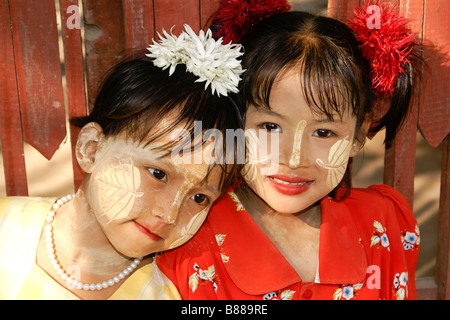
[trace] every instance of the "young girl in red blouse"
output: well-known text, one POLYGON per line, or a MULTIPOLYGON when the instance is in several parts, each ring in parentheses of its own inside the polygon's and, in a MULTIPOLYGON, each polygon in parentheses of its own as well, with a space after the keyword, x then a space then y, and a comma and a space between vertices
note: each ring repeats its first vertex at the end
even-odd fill
MULTIPOLYGON (((245 126, 254 144, 248 146, 258 152, 250 154, 241 183, 228 191, 214 206, 200 231, 184 246, 165 253, 158 258, 158 265, 177 287, 183 299, 414 299, 416 295, 414 276, 420 241, 418 225, 407 202, 399 192, 386 185, 373 185, 366 189, 351 188, 349 162, 361 149, 368 133, 373 134, 386 127, 386 144, 390 144, 408 111, 414 75, 412 59, 413 39, 409 35, 402 49, 407 57, 399 62, 400 70, 390 78, 378 74, 373 61, 368 60, 352 29, 339 21, 302 12, 284 12, 275 14, 252 27, 241 41, 245 48, 243 90, 247 106, 245 126), (379 97, 390 98, 387 113, 376 119, 374 106, 379 97), (268 152, 262 154, 258 147, 265 140, 279 142, 266 144, 268 152), (277 170, 267 169, 274 164, 277 170)), ((381 13, 400 17, 386 9, 381 13)), ((372 53, 373 58, 380 58, 382 53, 372 53)), ((381 31, 386 26, 381 15, 381 31)), ((354 30, 362 26, 355 21, 354 30)), ((218 20, 219 32, 223 29, 218 20)), ((380 38, 386 44, 389 39, 380 38)), ((393 65, 382 66, 394 69, 393 65)))

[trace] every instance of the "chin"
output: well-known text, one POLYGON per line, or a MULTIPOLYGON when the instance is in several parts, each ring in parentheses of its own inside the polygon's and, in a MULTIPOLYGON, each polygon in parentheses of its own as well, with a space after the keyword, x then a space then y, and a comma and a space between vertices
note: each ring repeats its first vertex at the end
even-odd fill
POLYGON ((123 256, 129 258, 135 258, 144 257, 159 250, 156 246, 142 244, 143 241, 123 240, 121 241, 111 241, 112 245, 117 252, 123 256))
POLYGON ((270 201, 266 203, 274 210, 278 213, 285 214, 296 214, 307 208, 308 206, 297 203, 289 203, 289 201, 283 201, 277 200, 279 201, 270 201))
POLYGON ((286 195, 278 193, 271 192, 267 192, 262 198, 266 203, 270 207, 277 212, 283 214, 296 214, 306 210, 314 206, 321 198, 319 195, 312 193, 308 194, 294 195, 286 195))

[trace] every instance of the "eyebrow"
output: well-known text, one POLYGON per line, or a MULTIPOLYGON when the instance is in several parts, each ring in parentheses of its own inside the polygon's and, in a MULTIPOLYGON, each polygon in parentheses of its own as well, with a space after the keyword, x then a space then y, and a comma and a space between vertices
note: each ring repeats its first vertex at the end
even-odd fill
POLYGON ((344 123, 342 119, 342 118, 338 117, 340 116, 333 115, 333 120, 327 119, 329 118, 319 119, 314 119, 314 123, 344 123))
MULTIPOLYGON (((344 122, 339 114, 332 114, 333 120, 327 119, 329 118, 318 119, 314 119, 313 123, 333 123, 344 124, 347 122, 344 122)), ((258 108, 256 112, 264 113, 268 115, 278 117, 282 119, 286 119, 289 117, 280 114, 276 112, 269 109, 263 108, 258 108)))
POLYGON ((203 187, 207 189, 213 193, 219 196, 221 195, 221 191, 215 187, 211 186, 207 184, 203 186, 203 187))
POLYGON ((256 112, 261 113, 263 113, 272 116, 278 117, 284 119, 288 118, 287 117, 269 109, 265 108, 256 108, 256 112))

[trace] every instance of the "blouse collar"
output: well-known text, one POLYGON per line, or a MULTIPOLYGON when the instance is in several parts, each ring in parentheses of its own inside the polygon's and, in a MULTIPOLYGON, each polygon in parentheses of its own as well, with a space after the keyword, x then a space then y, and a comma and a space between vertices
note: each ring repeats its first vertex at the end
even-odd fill
MULTIPOLYGON (((249 294, 258 295, 279 290, 302 281, 300 277, 275 246, 257 225, 241 204, 234 192, 230 191, 215 206, 208 219, 215 234, 226 270, 236 285, 243 291, 249 294), (233 241, 227 241, 227 237, 233 239, 233 241), (246 229, 238 228, 244 225, 246 229)), ((364 248, 361 243, 360 236, 345 201, 339 202, 326 198, 321 201, 321 219, 319 253, 319 264, 316 276, 315 282, 325 284, 354 284, 363 281, 366 275, 367 262, 364 248)))

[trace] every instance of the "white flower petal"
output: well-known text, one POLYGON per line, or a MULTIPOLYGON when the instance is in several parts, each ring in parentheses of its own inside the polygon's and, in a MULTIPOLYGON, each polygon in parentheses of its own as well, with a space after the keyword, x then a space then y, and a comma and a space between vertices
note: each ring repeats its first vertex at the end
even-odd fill
POLYGON ((154 59, 153 63, 164 70, 170 67, 168 75, 172 75, 178 64, 186 64, 186 69, 200 78, 195 82, 201 82, 206 81, 205 86, 205 90, 211 83, 211 88, 213 95, 216 91, 219 96, 222 94, 226 96, 228 92, 238 92, 238 84, 240 80, 240 76, 244 71, 238 58, 242 56, 242 46, 238 44, 232 44, 222 45, 223 38, 216 40, 212 37, 212 32, 209 28, 206 33, 201 29, 198 36, 189 25, 184 25, 185 30, 178 37, 172 34, 173 26, 169 33, 163 29, 163 37, 158 32, 159 42, 152 41, 154 44, 147 46, 150 53, 145 55, 154 59))

